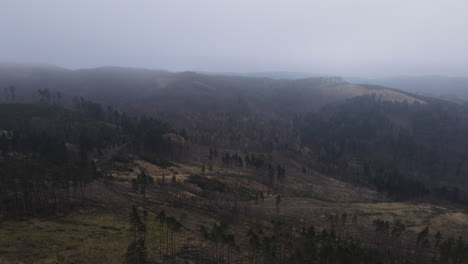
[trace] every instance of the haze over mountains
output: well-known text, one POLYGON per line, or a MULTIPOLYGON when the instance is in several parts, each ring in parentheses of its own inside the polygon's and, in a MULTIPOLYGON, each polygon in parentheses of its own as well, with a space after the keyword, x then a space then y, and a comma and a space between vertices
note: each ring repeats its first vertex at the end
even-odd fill
MULTIPOLYGON (((372 84, 400 90, 416 94, 438 97, 456 101, 468 101, 468 77, 464 76, 423 75, 403 76, 391 76, 385 77, 367 78, 356 76, 345 76, 341 78, 348 82, 358 84, 372 84)), ((255 72, 253 73, 226 73, 232 75, 258 77, 263 77, 275 79, 301 79, 315 77, 322 77, 328 75, 299 72, 255 72)))
MULTIPOLYGON (((15 87, 15 101, 31 102, 38 101, 40 97, 39 90, 47 89, 53 97, 56 92, 61 92, 60 102, 73 108, 81 97, 134 115, 145 115, 163 120, 179 130, 187 129, 193 142, 202 145, 253 151, 272 151, 276 149, 302 150, 310 132, 305 131, 318 124, 339 125, 338 120, 343 119, 341 126, 354 126, 357 121, 375 133, 367 144, 381 140, 388 142, 394 139, 380 139, 381 129, 391 123, 388 129, 395 130, 387 136, 396 137, 408 133, 414 142, 424 148, 430 147, 432 143, 425 141, 417 143, 423 136, 417 134, 417 123, 421 117, 417 113, 422 111, 435 116, 429 123, 435 126, 443 114, 463 118, 463 108, 451 105, 449 101, 408 93, 403 91, 376 85, 362 84, 351 84, 338 77, 318 77, 298 79, 283 78, 279 73, 276 79, 261 77, 247 77, 231 75, 207 74, 191 72, 173 72, 135 68, 107 67, 73 70, 50 66, 11 65, 5 64, 0 67, 0 85, 4 87, 4 101, 8 102, 8 87, 15 87), (368 117, 371 113, 363 112, 355 117, 346 117, 345 109, 358 113, 367 107, 374 108, 370 100, 359 101, 361 97, 370 97, 379 102, 373 114, 383 111, 381 116, 368 117), (337 112, 337 119, 328 120, 328 111, 337 112), (353 106, 360 102, 356 110, 353 106)), ((446 148, 436 155, 456 156, 455 161, 461 159, 460 169, 464 169, 463 151, 457 149, 454 142, 454 149, 446 148)), ((462 133, 464 126, 454 127, 450 124, 449 129, 462 133)), ((335 142, 343 139, 339 138, 325 139, 335 142)), ((339 152, 345 152, 346 147, 342 146, 339 152)), ((354 127, 360 131, 364 127, 354 127)), ((457 139, 454 134, 450 140, 457 139)), ((423 150, 415 148, 416 153, 423 150)))
POLYGON ((380 85, 394 88, 413 93, 430 96, 445 98, 449 100, 460 101, 468 101, 468 77, 455 77, 432 75, 426 76, 400 76, 381 78, 357 78, 349 77, 344 79, 352 83, 366 83, 380 85))
POLYGON ((98 0, 2 0, 0 6, 0 264, 108 264, 468 264, 468 25, 466 0, 294 0, 282 1, 260 0, 98 0))
MULTIPOLYGON (((320 259, 319 263, 344 263, 358 251, 377 260, 391 259, 365 244, 351 247, 344 254, 339 250, 355 239, 367 240, 365 234, 380 235, 380 225, 399 229, 399 235, 379 240, 397 259, 426 260, 444 250, 433 245, 422 257, 416 253, 400 254, 402 248, 419 249, 419 236, 427 236, 426 225, 448 234, 443 243, 450 245, 454 235, 467 235, 468 173, 468 105, 462 102, 424 95, 373 84, 355 84, 338 77, 308 77, 291 73, 216 74, 212 73, 174 72, 136 68, 108 67, 72 70, 54 66, 18 64, 0 64, 0 71, 0 151, 0 180, 1 218, 32 216, 74 211, 70 209, 81 204, 86 210, 29 231, 33 234, 47 232, 54 241, 66 229, 73 233, 70 221, 84 224, 81 233, 94 232, 88 221, 93 221, 119 239, 117 243, 107 233, 99 237, 99 247, 95 249, 93 259, 111 259, 118 263, 128 243, 127 258, 133 257, 135 244, 144 239, 150 250, 149 258, 163 263, 167 260, 198 259, 198 263, 241 263, 248 258, 255 264, 260 257, 251 256, 251 236, 257 236, 262 246, 273 240, 261 230, 275 233, 277 247, 296 246, 296 252, 320 259), (241 252, 232 257, 208 254, 211 248, 197 243, 221 243, 203 232, 221 232, 224 237, 234 237, 226 250, 239 247, 241 252), (307 234, 319 244, 303 244, 304 234, 289 239, 275 223, 292 232, 298 226, 318 226, 323 231, 318 235, 307 234), (127 211, 121 207, 131 208, 132 219, 149 216, 157 221, 144 220, 145 225, 157 231, 126 232, 127 211), (164 228, 173 235, 188 234, 177 239, 164 239, 164 228), (358 221, 346 224, 348 214, 358 221), (162 217, 165 213, 190 217, 162 217), (327 241, 334 241, 330 249, 324 250, 327 241), (118 219, 102 223, 107 216, 118 219), (57 230, 50 227, 56 224, 64 225, 57 230), (343 240, 345 232, 354 236, 343 240), (213 220, 215 224, 212 229, 206 228, 213 220), (321 254, 309 253, 311 247, 321 254)), ((63 241, 58 255, 37 250, 41 241, 33 239, 14 240, 14 248, 25 248, 20 252, 2 248, 6 260, 61 258, 71 250, 78 262, 91 263, 89 250, 83 251, 83 243, 74 241, 76 233, 70 241, 63 241), (31 257, 23 251, 34 251, 36 255, 31 257), (70 250, 68 245, 79 245, 70 250)), ((264 263, 298 263, 294 254, 286 253, 286 257, 264 255, 264 263)), ((0 241, 27 229, 13 220, 6 231, 0 228, 0 241)), ((454 252, 450 259, 462 258, 454 252)), ((267 255, 268 249, 256 249, 267 255)), ((460 248, 468 247, 461 239, 460 248)))
MULTIPOLYGON (((115 85, 115 92, 106 96, 118 96, 120 87, 132 85, 140 92, 149 92, 161 84, 156 79, 167 78, 176 74, 163 70, 155 70, 139 68, 106 67, 72 70, 55 66, 11 63, 0 63, 0 73, 2 85, 17 83, 26 89, 31 88, 34 81, 45 80, 50 89, 64 91, 64 89, 74 90, 72 88, 63 86, 67 81, 69 85, 79 87, 80 93, 85 96, 87 92, 100 89, 97 84, 101 81, 109 85, 115 85)), ((372 84, 395 89, 425 96, 437 97, 459 102, 468 100, 468 77, 456 77, 429 75, 427 76, 401 76, 372 78, 350 77, 340 77, 344 81, 356 84, 372 84)), ((206 72, 199 75, 255 77, 282 80, 292 80, 322 77, 327 78, 339 78, 339 76, 329 76, 300 72, 263 72, 241 73, 230 72, 222 73, 212 73, 206 72)), ((19 95, 26 91, 19 90, 19 95)))
MULTIPOLYGON (((71 104, 74 97, 82 97, 126 111, 143 114, 156 115, 179 128, 198 128, 207 124, 207 120, 224 120, 233 113, 239 118, 238 113, 249 116, 255 126, 262 127, 263 120, 274 120, 288 126, 295 116, 319 109, 328 104, 363 95, 375 95, 381 100, 413 103, 418 102, 422 103, 424 100, 399 91, 376 86, 351 84, 338 77, 324 77, 292 78, 292 74, 271 73, 261 74, 255 73, 238 76, 231 74, 209 74, 190 72, 173 72, 134 68, 111 67, 71 70, 59 67, 21 64, 0 64, 0 86, 7 88, 11 86, 16 87, 16 101, 38 101, 38 90, 47 88, 50 92, 62 92, 64 102, 71 104), (276 78, 268 78, 263 76, 276 76, 276 78)), ((204 131, 212 133, 233 133, 228 126, 225 131, 204 131)), ((246 137, 254 141, 257 139, 246 137)))

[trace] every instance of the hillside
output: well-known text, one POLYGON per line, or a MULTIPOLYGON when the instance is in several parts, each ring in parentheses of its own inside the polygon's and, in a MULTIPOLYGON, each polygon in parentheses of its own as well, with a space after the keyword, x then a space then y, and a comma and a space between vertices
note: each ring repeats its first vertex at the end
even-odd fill
MULTIPOLYGON (((188 97, 194 94, 200 96, 210 93, 214 97, 228 97, 232 96, 251 97, 257 100, 261 97, 266 97, 270 104, 276 103, 283 97, 289 97, 292 101, 303 98, 305 102, 295 103, 296 107, 308 107, 303 105, 307 103, 316 109, 335 100, 341 100, 355 96, 377 93, 382 95, 384 100, 407 100, 412 103, 415 99, 410 96, 395 90, 389 91, 384 87, 375 87, 363 85, 349 85, 339 77, 319 77, 300 79, 272 79, 265 77, 244 77, 231 75, 205 74, 190 72, 177 73, 164 71, 135 68, 107 67, 88 69, 71 70, 54 66, 42 65, 14 64, 1 63, 0 68, 0 87, 7 88, 13 85, 16 89, 16 101, 37 99, 37 90, 47 88, 51 91, 59 91, 71 97, 80 96, 108 103, 117 104, 130 100, 140 100, 149 96, 159 97, 170 96, 184 96, 188 97)), ((287 106, 289 102, 283 102, 287 106)))
POLYGON ((468 77, 455 77, 430 75, 428 76, 398 76, 382 78, 344 78, 351 83, 366 83, 390 87, 416 94, 444 98, 444 99, 456 102, 466 102, 468 99, 468 77))
MULTIPOLYGON (((2 227, 0 231, 0 262, 5 263, 99 263, 107 261, 118 263, 129 256, 130 249, 136 238, 144 236, 148 261, 159 263, 191 261, 197 263, 219 262, 242 263, 249 259, 256 263, 271 260, 288 263, 295 256, 288 250, 292 246, 304 256, 341 263, 350 257, 369 259, 368 264, 390 258, 373 249, 373 245, 384 246, 395 258, 416 261, 439 253, 438 248, 432 247, 421 249, 422 257, 411 251, 404 255, 399 255, 403 249, 418 249, 418 242, 426 227, 430 225, 431 236, 441 231, 443 235, 439 242, 450 246, 453 236, 466 235, 468 213, 453 204, 433 204, 429 202, 394 201, 393 197, 370 186, 355 184, 319 173, 320 166, 305 163, 303 154, 277 150, 270 153, 249 153, 226 149, 216 149, 192 145, 186 153, 160 144, 150 148, 150 144, 172 129, 144 118, 133 119, 130 123, 107 114, 97 115, 86 101, 80 110, 65 110, 59 106, 19 104, 1 104, 2 153, 0 157, 2 205, 2 227), (271 244, 285 252, 284 260, 266 248, 257 248, 251 237, 257 238, 261 246, 271 244), (135 232, 135 222, 129 221, 129 214, 143 223, 146 229, 135 232), (305 241, 313 242, 318 253, 308 252, 304 247, 305 241), (88 160, 89 167, 83 167, 83 159, 88 160), (382 231, 379 223, 389 227, 382 231), (222 241, 219 237, 232 237, 222 241)), ((433 239, 425 235, 425 239, 435 243, 433 239)))
POLYGON ((468 211, 466 150, 468 129, 468 106, 376 86, 349 84, 338 78, 313 78, 293 80, 211 75, 188 72, 179 73, 110 67, 85 70, 68 70, 46 67, 39 70, 21 68, 3 72, 1 83, 7 83, 0 113, 0 263, 71 263, 134 262, 134 258, 145 258, 150 263, 310 263, 399 263, 426 263, 434 259, 440 264, 467 259, 468 211))
POLYGON ((83 97, 131 113, 157 116, 179 129, 186 128, 194 141, 207 145, 252 149, 262 149, 287 145, 299 145, 297 137, 292 130, 292 120, 310 111, 315 111, 328 104, 341 101, 358 96, 376 94, 381 101, 418 102, 422 104, 422 100, 411 95, 382 87, 349 84, 338 78, 313 78, 294 80, 200 74, 191 72, 173 73, 163 71, 129 68, 106 67, 93 69, 71 70, 54 67, 3 64, 0 68, 0 87, 4 87, 3 100, 8 102, 10 97, 8 92, 11 86, 15 89, 15 102, 38 100, 38 90, 47 88, 53 97, 55 93, 60 92, 60 100, 71 106, 77 97, 83 97))

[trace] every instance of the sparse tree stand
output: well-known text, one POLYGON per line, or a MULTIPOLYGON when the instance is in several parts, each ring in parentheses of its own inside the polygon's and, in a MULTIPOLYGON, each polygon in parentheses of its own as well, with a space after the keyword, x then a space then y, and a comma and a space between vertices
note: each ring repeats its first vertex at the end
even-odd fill
POLYGON ((139 215, 137 207, 133 205, 130 217, 131 228, 132 228, 134 239, 127 249, 127 253, 126 258, 128 264, 143 264, 147 263, 146 261, 147 255, 145 243, 146 225, 141 219, 139 215))
POLYGON ((239 251, 239 247, 235 244, 235 236, 228 233, 229 229, 228 225, 224 223, 219 224, 215 223, 212 229, 206 228, 202 225, 200 228, 200 232, 203 239, 211 243, 214 248, 211 252, 212 254, 212 258, 215 263, 226 263, 226 254, 227 256, 227 264, 231 263, 231 250, 239 251))
POLYGON ((43 89, 39 89, 38 92, 40 98, 40 102, 45 104, 49 104, 51 99, 51 94, 49 90, 50 89, 45 88, 43 89))
POLYGON ((280 213, 280 209, 281 197, 279 193, 276 197, 276 210, 279 215, 280 213))
POLYGON ((159 251, 161 260, 166 256, 170 256, 172 260, 172 263, 174 263, 176 259, 175 253, 179 245, 179 240, 177 235, 183 227, 181 223, 175 218, 171 216, 167 216, 165 212, 163 210, 157 214, 156 219, 160 226, 160 246, 159 251), (162 246, 165 242, 165 247, 162 246))
POLYGON ((174 233, 178 234, 182 227, 181 223, 177 221, 174 217, 171 216, 166 219, 167 225, 171 232, 171 257, 173 262, 174 262, 176 258, 175 255, 175 249, 178 247, 177 234, 175 239, 174 237, 174 233))
POLYGON ((160 226, 160 257, 162 260, 163 250, 162 244, 163 246, 163 241, 164 225, 166 221, 166 216, 164 211, 160 211, 162 212, 159 212, 156 218, 156 221, 158 221, 160 226))

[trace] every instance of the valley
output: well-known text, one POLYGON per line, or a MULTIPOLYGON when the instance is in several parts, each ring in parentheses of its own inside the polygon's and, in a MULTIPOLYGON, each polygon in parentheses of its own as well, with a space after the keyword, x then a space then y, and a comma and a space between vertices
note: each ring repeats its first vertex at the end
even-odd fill
POLYGON ((468 232, 466 147, 468 143, 468 107, 464 105, 377 86, 349 84, 338 78, 315 78, 292 80, 210 75, 187 72, 177 73, 132 69, 57 70, 29 68, 22 77, 0 72, 1 79, 17 92, 4 97, 0 109, 0 176, 1 223, 0 234, 0 263, 122 263, 144 258, 149 263, 340 263, 346 259, 353 263, 451 263, 465 260, 468 232), (39 85, 35 76, 43 77, 39 85))

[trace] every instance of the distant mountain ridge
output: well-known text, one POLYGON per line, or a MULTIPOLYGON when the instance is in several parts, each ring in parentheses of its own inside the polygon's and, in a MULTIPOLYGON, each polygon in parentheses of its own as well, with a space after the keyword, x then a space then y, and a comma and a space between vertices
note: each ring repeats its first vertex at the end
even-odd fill
MULTIPOLYGON (((328 77, 304 73, 290 72, 227 73, 168 72, 170 71, 139 68, 134 68, 107 66, 94 68, 73 70, 51 65, 11 63, 0 63, 0 87, 16 86, 18 99, 30 100, 37 96, 37 90, 45 88, 55 91, 60 91, 73 96, 91 97, 108 103, 113 101, 108 97, 117 97, 122 96, 121 100, 131 100, 137 97, 145 98, 152 95, 161 95, 161 89, 168 87, 174 88, 173 83, 178 90, 183 83, 185 92, 189 92, 187 81, 191 81, 203 86, 203 82, 209 83, 219 91, 225 88, 246 92, 246 88, 267 91, 269 86, 275 90, 291 90, 295 92, 314 89, 318 92, 345 98, 370 93, 361 85, 347 85, 346 81, 339 77, 328 77)), ((366 87, 376 91, 386 87, 366 87)), ((401 96, 412 101, 411 96, 401 96)), ((163 89, 166 93, 169 89, 163 89)), ((400 93, 395 91, 391 94, 400 93)))
POLYGON ((292 120, 311 111, 315 111, 328 104, 340 102, 358 96, 373 95, 382 101, 413 102, 424 103, 424 99, 415 97, 410 94, 377 86, 351 84, 338 77, 319 77, 299 79, 275 79, 263 77, 247 77, 243 76, 204 74, 193 72, 172 72, 135 68, 107 67, 73 70, 50 66, 0 65, 0 91, 11 86, 16 87, 16 101, 38 101, 38 90, 46 88, 53 92, 58 91, 63 94, 63 102, 72 105, 73 97, 81 97, 131 113, 155 116, 169 122, 177 128, 186 128, 193 132, 195 137, 201 142, 226 146, 231 145, 234 139, 236 146, 243 148, 250 148, 256 144, 263 145, 272 138, 277 138, 275 145, 290 144, 298 139, 292 128, 292 120), (239 134, 246 135, 239 139, 239 134))
POLYGON ((468 77, 452 77, 444 76, 430 75, 428 76, 400 76, 381 78, 358 78, 352 77, 344 78, 346 81, 357 84, 362 83, 375 84, 398 89, 409 92, 428 96, 444 98, 455 101, 468 101, 468 77))

